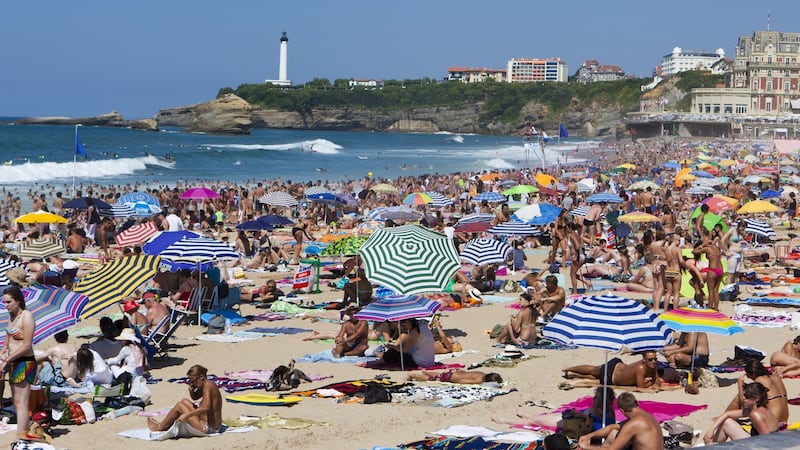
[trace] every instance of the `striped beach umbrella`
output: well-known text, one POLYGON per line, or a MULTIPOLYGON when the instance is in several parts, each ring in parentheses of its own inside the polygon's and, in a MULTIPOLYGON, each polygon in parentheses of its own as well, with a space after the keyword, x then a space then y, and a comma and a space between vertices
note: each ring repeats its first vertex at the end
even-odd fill
POLYGON ((159 205, 151 204, 144 202, 127 202, 123 204, 131 208, 135 211, 135 216, 140 217, 145 217, 160 213, 163 211, 159 205))
POLYGON ((142 254, 123 257, 112 260, 85 276, 73 290, 89 297, 89 302, 81 315, 82 319, 95 315, 114 303, 130 295, 145 282, 156 275, 160 261, 160 257, 142 254))
POLYGON ((468 241, 460 255, 461 260, 467 263, 480 266, 481 265, 504 262, 507 258, 512 249, 508 244, 498 240, 487 238, 479 238, 468 241))
POLYGON ((125 247, 140 244, 148 240, 152 236, 158 233, 158 229, 154 222, 145 222, 145 223, 133 225, 120 233, 115 238, 116 243, 121 247, 125 247))
POLYGON ((585 218, 588 214, 589 211, 591 207, 586 205, 582 206, 577 207, 570 211, 570 214, 574 216, 583 217, 585 218))
POLYGON ((126 203, 142 203, 160 208, 161 206, 159 199, 153 195, 148 193, 142 192, 132 192, 121 196, 117 201, 117 203, 125 204, 126 203))
POLYGON ((237 252, 227 243, 214 239, 201 236, 196 238, 186 237, 179 240, 166 247, 166 248, 158 254, 161 258, 176 262, 186 262, 195 263, 207 261, 230 260, 238 259, 241 255, 237 252))
POLYGON ((369 304, 364 307, 353 316, 358 319, 377 322, 390 321, 395 321, 432 316, 440 309, 441 303, 421 295, 394 295, 381 298, 369 304))
POLYGON ((309 187, 304 190, 304 194, 307 196, 312 196, 322 194, 333 194, 332 190, 328 188, 320 186, 312 186, 310 187, 309 187))
POLYGON ((104 217, 117 218, 126 218, 138 215, 137 214, 137 211, 132 207, 126 204, 114 204, 108 209, 103 209, 99 210, 99 214, 104 217))
POLYGON ((757 235, 763 237, 777 237, 777 234, 770 224, 766 222, 752 219, 744 219, 746 224, 745 233, 757 235))
POLYGON ((444 235, 419 225, 405 225, 397 227, 385 228, 375 231, 361 248, 360 254, 365 264, 367 277, 373 282, 381 284, 399 294, 410 294, 434 291, 439 292, 443 290, 453 275, 460 267, 458 255, 451 239, 444 235))
POLYGON ((720 192, 712 187, 707 186, 697 185, 690 188, 686 190, 686 194, 693 195, 700 195, 717 194, 720 192))
POLYGON ((499 223, 486 231, 493 234, 506 235, 524 236, 533 235, 538 235, 542 233, 539 229, 525 223, 514 221, 499 223))
POLYGON ((459 232, 484 232, 493 226, 492 223, 496 217, 492 214, 486 213, 474 213, 463 217, 454 225, 454 229, 459 232))
POLYGON ((700 308, 682 307, 662 313, 659 317, 671 329, 682 332, 701 332, 722 335, 732 335, 745 332, 745 330, 729 317, 721 312, 712 309, 700 308))
POLYGON ((0 259, 0 290, 11 285, 10 281, 6 275, 7 271, 17 267, 23 267, 21 263, 13 260, 4 258, 5 259, 0 259))
POLYGON ((595 194, 586 198, 586 203, 609 203, 614 204, 622 202, 622 199, 617 195, 612 193, 605 192, 601 193, 595 194))
POLYGON ((388 220, 406 222, 417 221, 421 219, 421 215, 411 209, 407 206, 403 205, 402 206, 380 207, 373 209, 366 217, 371 220, 388 220))
POLYGON ((20 248, 16 255, 23 259, 43 259, 57 254, 65 253, 66 249, 62 243, 55 239, 38 239, 31 241, 24 241, 20 244, 20 248))
POLYGON ((430 197, 432 201, 430 202, 429 206, 435 208, 439 208, 448 206, 453 204, 453 201, 442 194, 437 192, 426 192, 430 197))
POLYGON ((288 207, 293 207, 298 205, 298 201, 291 195, 285 192, 279 191, 274 192, 269 192, 265 194, 258 198, 258 202, 269 205, 273 206, 288 207))
POLYGON ((472 201, 480 202, 485 201, 490 203, 497 202, 503 202, 507 201, 507 198, 501 194, 493 191, 485 192, 478 194, 472 198, 472 201))
MULTIPOLYGON (((89 300, 87 296, 58 287, 41 285, 36 287, 29 287, 22 290, 26 305, 26 309, 32 313, 36 324, 32 344, 37 345, 57 333, 67 329, 76 324, 89 300)), ((0 327, 6 328, 9 322, 9 316, 7 311, 4 307, 0 312, 0 327)), ((6 335, 4 332, 0 338, 0 344, 4 339, 6 335)))

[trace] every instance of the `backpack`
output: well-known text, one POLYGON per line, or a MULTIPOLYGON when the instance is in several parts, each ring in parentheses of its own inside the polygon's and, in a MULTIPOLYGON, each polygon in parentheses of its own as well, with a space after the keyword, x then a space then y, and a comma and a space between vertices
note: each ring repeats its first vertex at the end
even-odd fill
POLYGON ((391 394, 385 387, 375 383, 369 383, 365 392, 364 397, 364 404, 371 404, 381 402, 391 402, 391 394))

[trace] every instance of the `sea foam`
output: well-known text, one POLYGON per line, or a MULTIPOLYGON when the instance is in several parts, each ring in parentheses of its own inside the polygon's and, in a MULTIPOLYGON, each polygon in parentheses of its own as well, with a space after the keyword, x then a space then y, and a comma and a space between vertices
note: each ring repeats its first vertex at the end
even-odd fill
POLYGON ((325 139, 315 139, 309 140, 278 144, 205 144, 203 147, 232 150, 241 150, 252 151, 256 150, 277 151, 299 150, 308 152, 312 152, 324 154, 338 154, 342 146, 325 139))
POLYGON ((125 175, 130 175, 138 171, 147 170, 148 166, 158 166, 166 168, 173 168, 175 163, 162 160, 154 156, 147 156, 135 158, 122 158, 69 162, 50 162, 17 164, 0 166, 0 183, 9 183, 32 182, 47 180, 73 178, 71 177, 92 179, 125 175))

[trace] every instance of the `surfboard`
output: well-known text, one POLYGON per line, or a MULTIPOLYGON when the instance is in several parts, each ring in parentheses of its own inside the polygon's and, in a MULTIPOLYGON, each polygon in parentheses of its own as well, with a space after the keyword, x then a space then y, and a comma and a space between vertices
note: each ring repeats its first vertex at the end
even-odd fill
POLYGON ((298 403, 303 399, 301 396, 297 396, 287 395, 283 396, 270 394, 251 393, 247 394, 229 396, 225 399, 229 402, 266 406, 286 406, 298 403))

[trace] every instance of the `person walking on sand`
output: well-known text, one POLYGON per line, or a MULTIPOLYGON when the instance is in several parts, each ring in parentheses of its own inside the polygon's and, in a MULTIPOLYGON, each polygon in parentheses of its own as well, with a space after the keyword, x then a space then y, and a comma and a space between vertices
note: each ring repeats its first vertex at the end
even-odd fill
POLYGON ((660 425, 653 416, 640 408, 638 402, 633 394, 628 392, 623 392, 617 398, 617 406, 628 419, 620 423, 611 425, 580 437, 578 441, 578 447, 584 450, 599 449, 622 449, 629 448, 633 450, 664 450, 664 444, 660 425), (591 442, 593 438, 606 438, 602 446, 593 445, 591 442))
POLYGON ((1 300, 8 312, 9 320, 6 330, 6 337, 0 352, 0 377, 8 372, 8 380, 11 386, 13 404, 17 414, 17 434, 20 439, 39 439, 29 436, 30 420, 28 413, 31 386, 36 377, 37 365, 34 354, 32 341, 36 326, 34 318, 31 312, 27 310, 24 296, 20 288, 16 286, 12 286, 5 289, 1 300))
POLYGON ((160 423, 154 417, 147 420, 148 428, 152 431, 164 431, 170 428, 177 422, 185 422, 196 430, 210 434, 219 432, 222 425, 222 396, 216 384, 207 378, 207 369, 199 365, 193 365, 188 371, 190 399, 185 398, 176 403, 160 423), (194 403, 199 400, 199 404, 194 403))
POLYGON ((642 360, 632 364, 625 364, 618 358, 613 358, 606 363, 598 366, 588 365, 575 366, 563 369, 564 376, 569 379, 574 378, 599 380, 606 385, 625 386, 635 386, 639 388, 649 388, 658 390, 660 386, 660 380, 657 369, 657 355, 655 351, 649 350, 642 353, 642 360))
POLYGON ((291 236, 295 239, 296 243, 294 247, 294 253, 293 260, 289 263, 294 264, 299 264, 301 251, 302 251, 304 237, 310 240, 314 240, 313 236, 309 234, 308 229, 308 223, 305 219, 295 224, 295 225, 291 230, 291 236))

